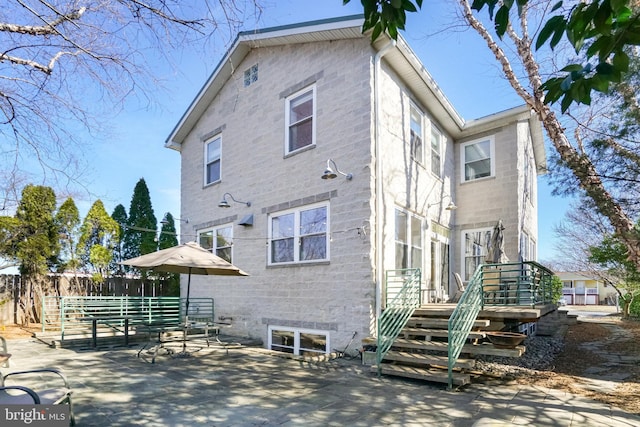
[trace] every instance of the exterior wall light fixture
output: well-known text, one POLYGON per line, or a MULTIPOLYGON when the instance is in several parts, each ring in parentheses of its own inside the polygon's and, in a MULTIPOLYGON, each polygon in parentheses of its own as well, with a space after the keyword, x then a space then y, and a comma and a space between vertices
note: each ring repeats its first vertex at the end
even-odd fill
POLYGON ((333 159, 328 159, 326 168, 321 178, 324 179, 333 179, 337 177, 336 172, 346 177, 347 180, 353 180, 353 174, 340 171, 337 165, 333 159), (332 170, 331 165, 333 165, 333 169, 332 170))
POLYGON ((231 207, 230 203, 227 200, 227 196, 234 202, 244 204, 248 207, 252 206, 251 205, 251 202, 247 201, 248 202, 240 201, 235 199, 232 194, 228 193, 224 193, 222 200, 218 203, 218 207, 223 208, 227 208, 231 207))

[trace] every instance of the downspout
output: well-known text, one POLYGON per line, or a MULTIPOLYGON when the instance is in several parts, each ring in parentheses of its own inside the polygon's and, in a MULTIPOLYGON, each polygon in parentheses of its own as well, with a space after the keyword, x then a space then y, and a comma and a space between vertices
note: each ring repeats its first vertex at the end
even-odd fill
POLYGON ((376 292, 375 311, 376 321, 380 318, 382 307, 382 296, 384 276, 383 273, 383 229, 382 212, 383 208, 382 199, 382 184, 381 173, 382 169, 379 138, 380 134, 380 124, 379 87, 380 65, 382 57, 390 50, 396 46, 396 41, 392 39, 389 43, 380 50, 374 57, 374 116, 374 142, 375 164, 375 191, 376 203, 375 207, 376 229, 376 292))

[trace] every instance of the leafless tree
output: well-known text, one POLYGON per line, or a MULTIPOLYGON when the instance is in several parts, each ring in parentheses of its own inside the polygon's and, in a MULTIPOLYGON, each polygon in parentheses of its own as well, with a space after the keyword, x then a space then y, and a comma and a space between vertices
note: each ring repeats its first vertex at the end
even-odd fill
POLYGON ((212 35, 222 32, 230 40, 244 21, 261 16, 261 11, 258 0, 6 0, 0 9, 0 148, 0 209, 9 210, 16 204, 23 184, 38 180, 55 188, 65 188, 80 183, 86 167, 82 159, 83 148, 92 143, 79 137, 79 133, 97 135, 104 131, 101 117, 110 116, 123 107, 125 101, 133 96, 150 103, 158 85, 158 76, 153 67, 160 59, 170 68, 170 55, 188 46, 192 49, 199 45, 204 48, 213 41, 212 35))
POLYGON ((631 300, 624 298, 628 295, 634 295, 638 293, 640 284, 629 279, 629 273, 624 265, 618 264, 612 259, 609 263, 609 267, 605 268, 590 261, 592 248, 600 246, 605 238, 612 235, 612 229, 607 219, 597 213, 589 203, 576 203, 566 212, 564 220, 553 229, 558 239, 557 250, 564 255, 561 260, 548 260, 542 261, 554 271, 579 272, 596 279, 612 287, 619 296, 624 316, 628 317, 631 300))

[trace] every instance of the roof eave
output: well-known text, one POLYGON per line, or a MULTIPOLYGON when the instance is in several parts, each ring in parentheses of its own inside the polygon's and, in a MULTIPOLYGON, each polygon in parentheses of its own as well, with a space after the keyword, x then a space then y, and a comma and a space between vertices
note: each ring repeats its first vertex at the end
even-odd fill
POLYGON ((528 121, 532 142, 536 167, 538 176, 547 172, 546 154, 542 129, 542 125, 534 111, 528 105, 522 105, 477 119, 469 121, 465 124, 464 128, 461 134, 461 138, 467 138, 480 133, 485 132, 507 125, 516 121, 528 121))
POLYGON ((192 130, 206 109, 217 95, 223 86, 235 71, 235 65, 240 64, 249 53, 253 47, 259 46, 285 44, 293 41, 291 39, 310 33, 327 34, 327 40, 335 36, 336 32, 347 38, 357 36, 361 36, 359 31, 363 22, 363 15, 355 15, 339 18, 322 20, 298 24, 239 33, 235 41, 209 77, 178 122, 166 140, 165 147, 180 151, 182 142, 192 130))

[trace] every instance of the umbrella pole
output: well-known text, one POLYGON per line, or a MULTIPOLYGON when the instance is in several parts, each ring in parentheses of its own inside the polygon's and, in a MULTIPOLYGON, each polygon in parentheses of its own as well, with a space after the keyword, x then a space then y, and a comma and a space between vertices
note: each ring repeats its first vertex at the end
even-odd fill
POLYGON ((185 305, 185 323, 183 333, 183 352, 187 351, 186 350, 186 340, 188 324, 188 319, 189 301, 190 289, 191 271, 192 267, 189 267, 188 279, 187 294, 185 305))

